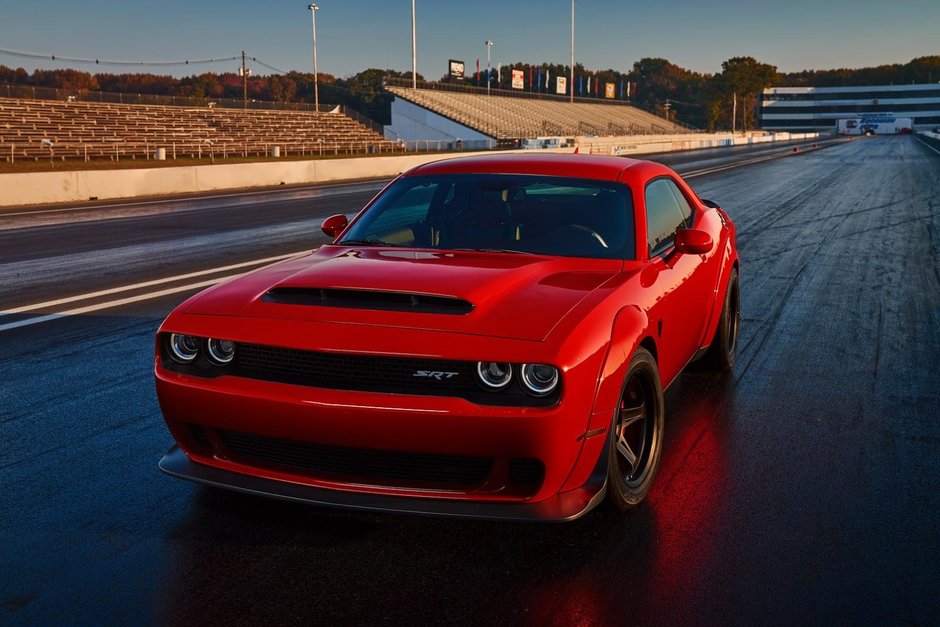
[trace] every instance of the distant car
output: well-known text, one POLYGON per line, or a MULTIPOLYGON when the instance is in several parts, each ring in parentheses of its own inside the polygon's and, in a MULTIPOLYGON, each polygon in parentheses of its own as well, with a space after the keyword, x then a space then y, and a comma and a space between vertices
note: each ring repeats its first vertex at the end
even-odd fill
POLYGON ((703 356, 714 370, 730 370, 736 359, 740 303, 735 227, 721 207, 700 198, 673 170, 654 162, 582 155, 508 155, 447 160, 416 167, 390 183, 351 223, 341 214, 322 223, 333 243, 211 288, 188 299, 167 317, 157 333, 155 369, 157 392, 166 422, 176 442, 159 464, 166 473, 205 484, 296 501, 356 509, 521 520, 572 520, 607 498, 616 508, 629 509, 645 499, 659 465, 664 435, 664 390, 691 361, 703 356))
POLYGON ((908 127, 903 127, 899 130, 899 134, 904 135, 909 135, 913 133, 912 129, 908 127))

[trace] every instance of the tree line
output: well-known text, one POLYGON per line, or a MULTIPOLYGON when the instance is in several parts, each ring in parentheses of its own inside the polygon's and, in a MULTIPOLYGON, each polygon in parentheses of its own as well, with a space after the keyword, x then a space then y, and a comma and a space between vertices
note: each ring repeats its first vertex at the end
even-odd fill
MULTIPOLYGON (((940 82, 940 55, 916 58, 907 63, 852 69, 808 70, 781 74, 774 65, 759 62, 751 57, 734 57, 723 62, 721 71, 713 74, 691 71, 662 58, 642 58, 627 72, 612 69, 592 71, 575 64, 574 95, 588 96, 584 89, 587 77, 591 79, 591 95, 604 99, 606 83, 614 84, 615 97, 694 126, 711 130, 732 128, 732 111, 738 112, 733 126, 751 128, 755 125, 755 106, 761 90, 770 86, 855 86, 940 82), (631 85, 628 98, 623 85, 631 85)), ((181 78, 145 73, 91 73, 70 69, 36 69, 33 73, 0 65, 0 82, 63 89, 208 98, 242 98, 243 78, 235 73, 205 73, 181 78)), ((382 88, 385 77, 410 78, 411 73, 372 68, 346 78, 339 78, 327 73, 318 74, 320 103, 347 105, 382 124, 390 123, 391 95, 382 88)), ((285 74, 255 75, 247 79, 248 99, 277 102, 313 102, 313 74, 293 71, 285 74)), ((511 69, 524 70, 524 90, 555 94, 557 77, 569 78, 569 66, 559 64, 530 64, 519 62, 502 66, 498 78, 493 68, 491 87, 512 90, 511 69), (536 87, 535 75, 540 78, 540 88, 536 87)), ((485 67, 478 78, 474 68, 463 83, 485 85, 485 67)), ((445 75, 441 80, 455 80, 445 75)))

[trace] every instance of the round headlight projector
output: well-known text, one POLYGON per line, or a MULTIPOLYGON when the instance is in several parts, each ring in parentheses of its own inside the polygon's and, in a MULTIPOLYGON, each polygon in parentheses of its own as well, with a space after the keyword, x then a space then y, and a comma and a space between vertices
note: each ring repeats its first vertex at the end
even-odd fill
POLYGON ((558 370, 554 366, 543 364, 523 364, 522 369, 522 380, 527 390, 532 394, 538 396, 544 396, 552 392, 558 384, 559 380, 559 375, 558 370))
POLYGON ((512 378, 512 368, 509 363, 497 362, 479 362, 477 368, 478 375, 481 382, 488 388, 495 390, 503 389, 509 384, 512 378))
POLYGON ((171 334, 169 341, 172 358, 180 363, 190 363, 197 357, 200 345, 199 338, 194 336, 182 334, 171 334))
POLYGON ((217 364, 222 365, 228 364, 233 360, 235 353, 235 343, 229 340, 209 339, 207 343, 207 350, 210 360, 217 364))

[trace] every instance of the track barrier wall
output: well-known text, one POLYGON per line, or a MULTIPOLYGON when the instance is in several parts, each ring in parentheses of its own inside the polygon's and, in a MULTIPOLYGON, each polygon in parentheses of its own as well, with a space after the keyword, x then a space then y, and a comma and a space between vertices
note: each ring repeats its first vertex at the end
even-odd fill
MULTIPOLYGON (((207 192, 255 187, 273 187, 283 185, 311 184, 373 178, 391 178, 412 167, 452 155, 430 154, 338 159, 169 167, 111 170, 85 170, 0 174, 0 207, 127 198, 207 192)), ((579 138, 579 153, 630 155, 809 138, 819 134, 794 134, 784 133, 750 136, 725 134, 703 135, 579 138)), ((572 152, 571 148, 538 150, 538 152, 572 152)), ((494 153, 487 152, 462 152, 451 156, 494 153)))

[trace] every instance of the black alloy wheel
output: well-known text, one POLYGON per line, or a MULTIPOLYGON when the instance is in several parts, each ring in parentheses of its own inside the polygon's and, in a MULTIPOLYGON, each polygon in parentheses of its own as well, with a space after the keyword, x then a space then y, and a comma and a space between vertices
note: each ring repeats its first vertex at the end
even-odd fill
POLYGON ((628 510, 639 504, 647 496, 659 463, 663 438, 664 413, 662 389, 655 358, 645 349, 639 348, 632 359, 612 426, 610 437, 608 468, 608 497, 612 504, 622 510, 628 510))

